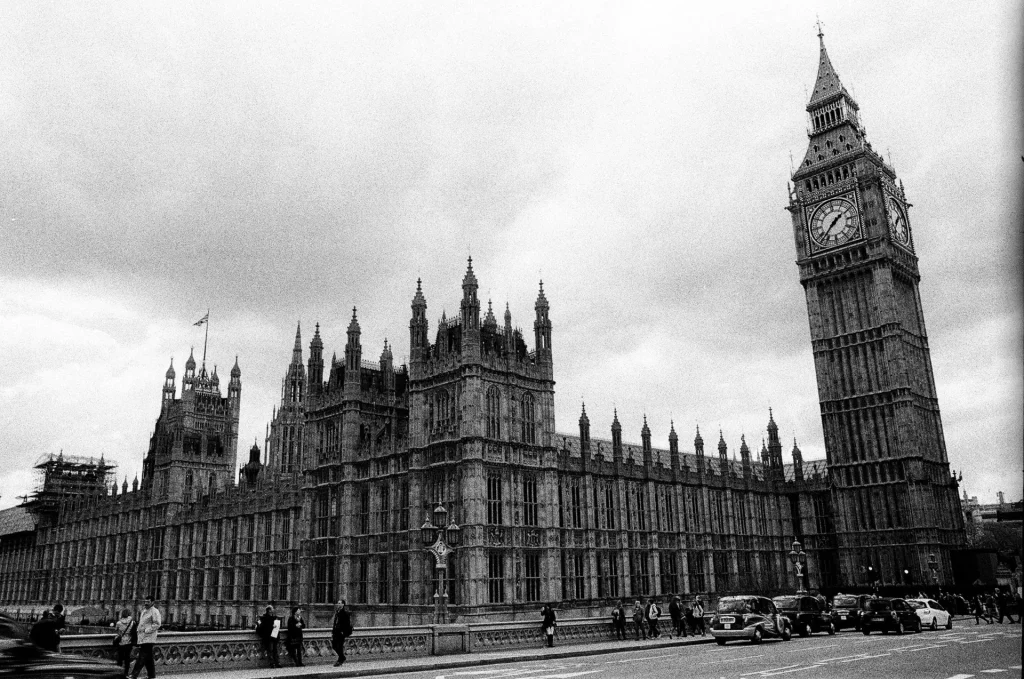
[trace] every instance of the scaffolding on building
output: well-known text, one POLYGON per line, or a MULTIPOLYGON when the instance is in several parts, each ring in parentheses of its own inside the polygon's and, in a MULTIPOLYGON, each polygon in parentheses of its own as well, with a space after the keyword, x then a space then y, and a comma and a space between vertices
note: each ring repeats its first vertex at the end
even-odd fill
POLYGON ((114 479, 115 465, 106 462, 103 456, 97 459, 92 457, 65 455, 62 451, 56 455, 52 454, 43 455, 34 465, 36 480, 36 489, 28 495, 21 497, 23 507, 29 511, 38 514, 53 514, 59 511, 61 504, 71 499, 107 495, 114 479))

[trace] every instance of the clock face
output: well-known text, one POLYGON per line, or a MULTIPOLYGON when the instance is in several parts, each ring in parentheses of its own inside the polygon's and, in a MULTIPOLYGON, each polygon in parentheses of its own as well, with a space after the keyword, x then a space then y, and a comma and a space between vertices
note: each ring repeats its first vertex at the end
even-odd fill
POLYGON ((839 246, 851 240, 859 234, 859 217, 856 206, 849 200, 842 198, 834 198, 823 203, 817 207, 811 219, 810 228, 810 235, 815 244, 820 248, 827 248, 839 246))
POLYGON ((896 241, 902 245, 908 246, 910 241, 909 227, 905 212, 896 200, 890 197, 887 201, 887 215, 891 234, 896 241))

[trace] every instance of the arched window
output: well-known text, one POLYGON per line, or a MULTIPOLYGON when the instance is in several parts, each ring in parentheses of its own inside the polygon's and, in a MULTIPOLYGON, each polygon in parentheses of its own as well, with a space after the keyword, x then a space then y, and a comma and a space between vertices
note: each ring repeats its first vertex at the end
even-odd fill
POLYGON ((535 405, 533 395, 529 393, 525 393, 522 399, 522 442, 533 445, 536 441, 535 430, 535 405))
POLYGON ((500 394, 497 386, 493 386, 488 389, 486 399, 486 416, 487 428, 486 437, 491 438, 500 439, 500 394))
POLYGON ((451 408, 449 394, 443 390, 438 393, 437 414, 439 427, 446 428, 450 423, 451 408))

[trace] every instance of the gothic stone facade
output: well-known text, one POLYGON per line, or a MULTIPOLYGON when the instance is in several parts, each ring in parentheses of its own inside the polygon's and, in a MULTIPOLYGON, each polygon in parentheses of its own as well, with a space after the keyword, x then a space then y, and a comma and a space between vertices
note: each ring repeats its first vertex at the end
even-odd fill
POLYGON ((578 433, 558 434, 554 422, 554 356, 549 305, 541 286, 534 309, 532 351, 506 309, 501 326, 489 306, 482 318, 477 281, 470 261, 456 318, 442 318, 431 340, 421 285, 412 299, 409 365, 396 367, 387 342, 377 362, 363 360, 359 325, 354 311, 342 356, 326 366, 318 327, 305 366, 298 332, 266 442, 266 466, 255 445, 238 481, 234 482, 241 386, 237 361, 224 399, 217 378, 189 362, 180 400, 169 369, 161 412, 144 466, 143 483, 112 494, 103 484, 36 513, 30 530, 22 515, 0 523, 0 604, 9 611, 38 609, 55 601, 115 609, 151 592, 174 623, 248 625, 266 601, 307 605, 314 624, 326 624, 332 603, 344 596, 359 613, 361 625, 430 621, 437 569, 420 540, 419 525, 439 502, 462 527, 463 542, 448 560, 449 611, 460 620, 534 618, 540 601, 561 601, 564 615, 602 615, 617 598, 788 590, 796 585, 787 557, 793 537, 801 540, 808 554, 807 586, 821 589, 867 587, 868 564, 889 584, 903 584, 902 567, 926 577, 925 554, 940 555, 939 584, 950 585, 949 553, 964 540, 955 482, 948 471, 917 285, 919 279, 902 185, 864 139, 856 104, 839 83, 822 45, 818 82, 808 108, 812 120, 811 143, 790 195, 801 280, 806 291, 828 463, 804 464, 794 443, 793 464, 785 464, 773 414, 758 460, 741 439, 739 460, 731 460, 721 432, 716 455, 707 455, 698 430, 692 451, 681 451, 673 426, 668 450, 655 449, 645 421, 637 445, 624 444, 617 415, 612 417, 610 439, 591 438, 589 416, 582 411, 578 433))

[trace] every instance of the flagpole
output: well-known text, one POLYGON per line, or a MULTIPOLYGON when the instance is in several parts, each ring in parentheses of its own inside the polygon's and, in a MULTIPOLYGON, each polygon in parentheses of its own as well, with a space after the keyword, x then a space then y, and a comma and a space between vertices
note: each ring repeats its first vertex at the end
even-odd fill
POLYGON ((205 331, 204 338, 203 361, 203 366, 205 366, 205 361, 207 349, 208 332, 209 324, 209 319, 208 321, 209 313, 209 308, 206 316, 205 331))

